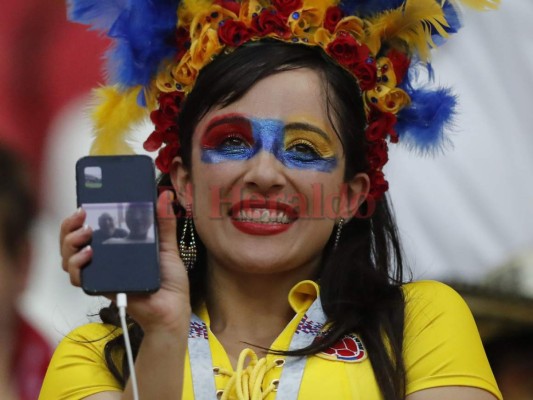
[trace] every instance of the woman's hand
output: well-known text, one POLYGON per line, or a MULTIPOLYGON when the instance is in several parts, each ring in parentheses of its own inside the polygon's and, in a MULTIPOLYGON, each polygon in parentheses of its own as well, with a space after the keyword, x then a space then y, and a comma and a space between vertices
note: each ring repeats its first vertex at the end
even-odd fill
MULTIPOLYGON (((139 384, 140 397, 147 399, 172 399, 181 398, 184 369, 191 309, 190 305, 188 276, 183 263, 179 257, 176 234, 176 217, 173 212, 172 204, 174 200, 174 193, 165 190, 158 198, 157 209, 160 256, 161 287, 155 294, 128 296, 128 313, 143 328, 144 336, 135 363, 139 384)), ((61 226, 60 243, 63 269, 68 272, 73 286, 81 286, 80 272, 93 256, 93 251, 89 245, 92 237, 92 230, 85 225, 86 213, 81 209, 64 221, 61 226)), ((132 385, 128 382, 123 393, 113 392, 103 392, 87 397, 93 399, 120 399, 131 400, 133 396, 132 385)), ((114 300, 114 295, 108 295, 109 299, 114 300)))
MULTIPOLYGON (((189 287, 187 274, 184 265, 179 256, 178 251, 176 232, 176 217, 173 212, 172 203, 175 195, 170 191, 160 193, 157 204, 157 211, 159 235, 161 285, 160 290, 155 293, 147 295, 128 295, 128 314, 137 321, 146 333, 153 331, 182 329, 184 319, 188 319, 190 315, 189 287)), ((63 269, 69 273, 71 283, 75 286, 81 286, 80 274, 82 269, 92 259, 93 249, 88 245, 92 236, 92 229, 84 224, 86 217, 85 210, 79 209, 70 217, 64 220, 61 226, 60 243, 63 269)), ((114 296, 109 294, 108 298, 114 301, 114 296)))
POLYGON ((186 269, 179 255, 176 233, 176 217, 173 211, 172 204, 174 200, 174 194, 170 191, 164 191, 159 195, 157 207, 158 230, 159 234, 161 286, 158 292, 148 295, 128 296, 128 312, 141 326, 146 334, 153 331, 182 329, 185 317, 188 326, 190 315, 189 283, 186 269))
POLYGON ((81 269, 92 259, 92 249, 88 244, 92 237, 92 230, 88 225, 84 225, 86 217, 86 212, 80 207, 74 214, 63 221, 60 232, 60 250, 62 258, 62 268, 69 274, 72 285, 79 287, 81 284, 80 275, 81 269))

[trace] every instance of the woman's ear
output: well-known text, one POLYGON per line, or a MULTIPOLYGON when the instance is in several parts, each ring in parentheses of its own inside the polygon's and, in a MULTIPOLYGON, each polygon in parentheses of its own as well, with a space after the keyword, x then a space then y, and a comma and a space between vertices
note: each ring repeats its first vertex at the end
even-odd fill
POLYGON ((350 180, 345 183, 345 189, 340 192, 342 192, 341 201, 339 207, 339 216, 343 218, 347 221, 354 217, 357 214, 360 207, 365 201, 367 199, 370 188, 370 179, 367 173, 358 173, 350 180))
POLYGON ((187 205, 192 203, 192 185, 190 173, 188 169, 184 166, 182 158, 177 155, 172 161, 170 171, 170 176, 173 187, 176 193, 177 198, 180 204, 185 207, 187 205))

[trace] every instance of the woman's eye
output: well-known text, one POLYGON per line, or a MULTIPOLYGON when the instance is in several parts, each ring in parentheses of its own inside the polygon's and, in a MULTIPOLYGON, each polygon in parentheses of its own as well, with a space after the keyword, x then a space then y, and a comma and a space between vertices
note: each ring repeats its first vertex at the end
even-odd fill
POLYGON ((220 142, 220 147, 249 147, 249 143, 242 138, 237 136, 232 136, 226 138, 220 142))
POLYGON ((311 145, 304 143, 296 143, 288 148, 287 150, 293 152, 308 156, 313 156, 317 157, 319 156, 315 149, 311 145))

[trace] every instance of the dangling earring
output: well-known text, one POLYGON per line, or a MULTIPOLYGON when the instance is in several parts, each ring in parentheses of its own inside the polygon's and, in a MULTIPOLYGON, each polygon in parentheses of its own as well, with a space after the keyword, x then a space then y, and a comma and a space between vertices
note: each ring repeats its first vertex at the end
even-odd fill
POLYGON ((334 245, 334 249, 336 249, 338 245, 340 238, 340 237, 345 220, 341 217, 338 224, 337 223, 336 229, 334 245))
POLYGON ((187 270, 188 271, 192 269, 196 261, 197 252, 194 231, 194 225, 192 217, 192 208, 190 204, 186 206, 186 215, 182 233, 179 243, 179 248, 180 256, 187 270), (189 233, 189 243, 186 245, 187 230, 189 233))

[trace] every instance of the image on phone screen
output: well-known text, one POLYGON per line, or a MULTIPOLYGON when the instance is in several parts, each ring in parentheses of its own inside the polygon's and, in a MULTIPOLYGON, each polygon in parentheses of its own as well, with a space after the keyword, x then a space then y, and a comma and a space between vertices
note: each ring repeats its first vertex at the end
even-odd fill
POLYGON ((154 215, 153 204, 148 202, 134 202, 130 203, 118 203, 82 204, 83 209, 87 212, 86 224, 90 226, 93 232, 92 243, 94 245, 132 244, 145 243, 154 243, 155 239, 154 228, 154 215))

